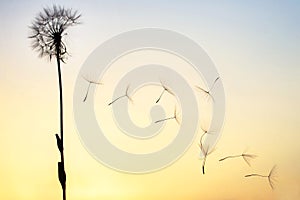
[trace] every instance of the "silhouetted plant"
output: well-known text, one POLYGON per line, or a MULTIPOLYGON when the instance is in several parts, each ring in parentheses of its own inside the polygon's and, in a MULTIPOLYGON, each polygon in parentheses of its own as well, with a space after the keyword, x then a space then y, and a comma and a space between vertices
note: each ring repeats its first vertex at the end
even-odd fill
POLYGON ((53 5, 51 8, 49 7, 43 9, 35 18, 30 27, 29 27, 32 33, 29 37, 32 41, 32 48, 38 52, 40 57, 46 57, 51 60, 54 56, 56 58, 58 70, 59 89, 60 111, 60 135, 56 134, 57 146, 60 152, 61 160, 58 164, 58 175, 59 179, 63 192, 63 200, 67 199, 66 198, 66 175, 64 167, 64 160, 63 143, 64 139, 63 118, 63 93, 62 88, 61 65, 60 67, 61 62, 65 63, 68 53, 66 45, 63 41, 63 38, 66 34, 66 30, 71 26, 79 24, 79 19, 81 16, 78 12, 71 9, 65 9, 64 7, 53 5))

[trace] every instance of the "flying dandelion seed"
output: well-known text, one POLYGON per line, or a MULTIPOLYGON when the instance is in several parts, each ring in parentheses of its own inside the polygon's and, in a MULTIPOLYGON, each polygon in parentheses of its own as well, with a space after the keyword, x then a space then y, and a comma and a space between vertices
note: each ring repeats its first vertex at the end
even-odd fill
POLYGON ((175 96, 175 94, 166 86, 162 83, 162 81, 160 81, 161 83, 162 88, 163 86, 163 91, 161 93, 159 97, 156 101, 157 104, 161 99, 164 93, 167 92, 173 96, 175 96))
POLYGON ((85 96, 83 100, 83 102, 85 102, 87 98, 91 84, 102 85, 104 84, 96 82, 90 80, 83 76, 81 77, 84 79, 89 83, 87 89, 85 96))
POLYGON ((205 134, 204 133, 201 137, 200 142, 198 145, 201 151, 204 156, 202 164, 202 173, 205 174, 205 167, 206 161, 208 154, 209 146, 206 147, 208 148, 204 148, 204 146, 201 140, 202 140, 202 139, 205 134))
POLYGON ((220 78, 221 77, 217 77, 214 81, 212 87, 210 89, 206 90, 204 89, 199 86, 195 86, 196 88, 205 93, 207 97, 211 97, 211 98, 213 101, 214 103, 214 99, 211 93, 214 88, 215 85, 220 78))
POLYGON ((126 99, 129 99, 132 103, 133 101, 129 95, 128 93, 129 89, 129 85, 130 86, 129 84, 126 89, 126 90, 125 94, 113 100, 113 101, 108 104, 108 106, 109 106, 118 100, 123 98, 126 97, 128 98, 126 99))
MULTIPOLYGON (((90 154, 102 163, 109 167, 119 171, 131 173, 150 173, 176 162, 191 145, 199 129, 199 122, 203 115, 203 107, 199 107, 195 93, 186 76, 172 66, 165 66, 166 63, 151 63, 146 62, 132 69, 121 76, 115 85, 114 94, 107 97, 107 104, 118 97, 125 94, 126 85, 130 83, 129 95, 136 101, 134 96, 135 91, 139 94, 142 89, 140 97, 145 97, 144 88, 149 89, 148 92, 153 90, 153 84, 157 86, 156 93, 152 97, 153 105, 157 105, 161 103, 168 104, 167 109, 160 106, 146 106, 147 118, 153 124, 146 124, 141 126, 132 120, 129 100, 124 98, 112 106, 113 121, 118 129, 128 136, 140 140, 152 140, 160 132, 166 132, 171 128, 179 133, 170 135, 161 135, 164 139, 171 139, 166 145, 155 145, 163 147, 149 151, 144 148, 135 148, 131 150, 140 152, 127 151, 105 138, 105 126, 101 127, 97 120, 92 100, 87 102, 90 106, 86 107, 81 103, 85 91, 82 91, 82 78, 77 79, 74 97, 75 103, 74 110, 77 128, 83 143, 87 148, 90 154), (174 99, 177 106, 177 113, 173 114, 174 104, 169 107, 174 99), (176 98, 166 92, 169 87, 174 94, 176 98), (173 118, 159 124, 160 119, 173 118), (159 126, 168 125, 180 126, 180 128, 159 126), (179 119, 176 125, 175 125, 178 113, 179 119), (96 142, 100 143, 95 147, 96 142), (91 130, 86 133, 86 129, 91 130), (104 154, 103 148, 106 148, 104 154)), ((151 47, 168 51, 180 59, 184 57, 184 62, 190 65, 194 75, 201 78, 210 86, 219 75, 211 60, 198 44, 181 34, 177 34, 172 31, 153 28, 143 28, 136 31, 129 31, 118 35, 106 41, 94 50, 82 67, 81 72, 94 70, 95 76, 101 77, 107 73, 109 66, 114 59, 137 49, 147 49, 151 47)), ((220 79, 215 86, 212 93, 216 101, 211 108, 205 107, 205 111, 209 111, 207 118, 217 134, 205 136, 202 142, 206 156, 217 144, 223 125, 225 110, 225 99, 223 86, 220 79)), ((200 152, 199 172, 200 174, 203 156, 200 152)), ((139 114, 146 114, 140 110, 139 114)), ((209 159, 205 166, 209 166, 209 159)), ((91 85, 90 92, 94 91, 91 85)), ((142 105, 149 104, 143 101, 142 105)))
POLYGON ((248 166, 251 166, 251 161, 257 157, 257 155, 250 154, 244 153, 243 153, 239 155, 233 155, 227 156, 223 158, 222 158, 219 160, 220 162, 228 159, 237 158, 242 157, 245 162, 246 162, 248 166))
POLYGON ((268 181, 271 188, 274 189, 275 184, 276 180, 277 167, 275 164, 270 171, 268 175, 253 174, 245 175, 245 177, 252 177, 256 176, 257 177, 268 178, 268 181))
POLYGON ((201 135, 200 140, 198 145, 204 157, 203 159, 202 166, 202 173, 205 174, 205 166, 206 160, 208 155, 214 151, 214 148, 210 153, 209 150, 209 144, 206 149, 205 147, 204 149, 203 140, 204 136, 208 134, 210 134, 214 133, 207 130, 202 127, 200 128, 202 129, 204 133, 201 135))
POLYGON ((169 120, 175 119, 178 125, 179 124, 180 124, 178 117, 176 106, 174 110, 174 115, 171 117, 159 120, 155 121, 155 123, 157 123, 169 120))
POLYGON ((205 132, 201 135, 199 144, 198 145, 201 151, 204 156, 204 158, 202 164, 202 173, 205 174, 205 164, 208 150, 205 150, 203 146, 203 141, 202 143, 203 138, 207 132, 208 131, 203 131, 205 132))
POLYGON ((201 125, 201 130, 202 128, 203 133, 201 137, 201 138, 206 134, 212 134, 216 132, 209 130, 201 125))

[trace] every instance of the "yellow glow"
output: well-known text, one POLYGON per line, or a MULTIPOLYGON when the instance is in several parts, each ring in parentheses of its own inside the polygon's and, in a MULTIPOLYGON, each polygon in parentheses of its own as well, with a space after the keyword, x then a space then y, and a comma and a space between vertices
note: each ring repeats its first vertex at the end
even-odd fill
MULTIPOLYGON (((68 35, 71 57, 62 67, 64 90, 65 154, 66 162, 68 200, 97 200, 101 199, 114 200, 166 200, 198 199, 213 200, 237 199, 244 200, 300 200, 300 134, 299 51, 299 4, 295 5, 286 2, 270 4, 261 2, 217 4, 206 1, 161 3, 149 1, 136 1, 132 3, 117 1, 83 3, 79 1, 65 1, 66 5, 82 10, 84 18, 82 25, 72 30, 72 34, 68 35), (124 31, 149 26, 162 27, 183 33, 192 38, 203 47, 216 65, 224 85, 226 98, 226 118, 222 135, 213 153, 208 156, 206 164, 206 174, 202 175, 201 170, 202 160, 198 159, 199 149, 197 144, 200 137, 200 131, 190 149, 174 164, 155 173, 136 175, 117 172, 100 164, 85 150, 78 136, 73 116, 73 89, 81 66, 93 49, 113 35, 124 31), (245 178, 245 174, 254 173, 267 174, 274 164, 278 164, 278 178, 275 191, 271 190, 266 179, 257 177, 245 178), (258 154, 251 168, 240 158, 218 162, 224 156, 243 153, 247 147, 249 153, 258 154)), ((57 70, 55 62, 49 63, 37 57, 36 53, 31 51, 29 41, 27 40, 29 23, 41 8, 41 4, 31 1, 1 1, 0 6, 1 23, 0 52, 0 106, 0 199, 7 200, 61 199, 61 190, 57 176, 57 164, 59 157, 54 134, 59 131, 57 70)), ((112 98, 112 90, 116 85, 117 78, 142 62, 159 61, 160 64, 171 65, 179 71, 183 65, 187 70, 181 71, 192 87, 196 84, 204 84, 194 71, 186 68, 187 64, 174 56, 161 52, 146 51, 132 53, 114 63, 103 79, 104 86, 98 86, 95 98, 98 103, 95 107, 98 119, 108 121, 103 127, 107 136, 113 143, 130 152, 142 151, 147 152, 161 148, 174 137, 179 126, 173 121, 168 122, 163 134, 143 143, 125 137, 114 124, 111 111, 107 104, 112 98), (123 70, 113 70, 119 65, 124 66, 123 70)), ((135 103, 130 106, 131 116, 136 125, 145 126, 150 123, 149 110, 161 88, 154 86, 145 87, 149 94, 141 90, 134 93, 135 103)), ((172 113, 174 106, 181 106, 171 97, 166 95, 161 103, 167 113, 172 113)), ((197 94, 198 102, 203 101, 202 95, 197 94)), ((200 107, 207 113, 211 107, 200 107)))

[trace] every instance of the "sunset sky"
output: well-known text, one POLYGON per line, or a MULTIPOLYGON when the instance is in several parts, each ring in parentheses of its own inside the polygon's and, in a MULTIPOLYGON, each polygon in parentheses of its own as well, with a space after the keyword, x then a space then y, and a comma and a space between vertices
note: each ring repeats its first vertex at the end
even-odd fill
MULTIPOLYGON (((89 200, 107 199, 112 200, 133 199, 162 199, 251 200, 300 200, 300 103, 300 3, 296 1, 209 1, 168 1, 164 0, 140 1, 100 1, 20 1, 0 1, 0 89, 1 93, 0 132, 0 199, 10 200, 61 199, 61 190, 57 177, 57 164, 59 157, 54 134, 59 132, 59 123, 57 69, 55 62, 49 62, 45 59, 40 59, 30 46, 28 27, 36 15, 43 7, 55 4, 78 10, 82 13, 82 24, 69 29, 66 39, 71 56, 62 66, 64 88, 65 126, 65 157, 67 177, 67 199, 78 200, 84 199, 89 200), (103 42, 120 33, 143 27, 156 27, 176 31, 193 39, 204 49, 215 64, 223 83, 226 99, 226 109, 224 126, 221 137, 214 152, 208 156, 205 176, 201 172, 202 161, 198 159, 199 150, 197 144, 200 133, 187 152, 174 164, 157 172, 139 175, 119 172, 102 165, 89 154, 83 146, 78 135, 73 114, 73 95, 75 83, 81 67, 91 52, 103 42), (257 177, 245 178, 245 174, 258 173, 267 175, 275 163, 278 167, 276 189, 271 189, 266 179, 257 177), (224 156, 244 153, 246 151, 258 155, 250 167, 240 158, 218 162, 224 156)), ((161 88, 151 88, 151 94, 137 94, 136 106, 143 102, 141 95, 147 95, 145 99, 153 98, 153 94, 161 93, 161 88)), ((147 125, 148 115, 142 116, 140 112, 134 110, 132 119, 147 125)), ((108 91, 113 84, 108 77, 104 82, 104 91, 108 91)), ((112 120, 105 125, 109 132, 117 129, 112 120)), ((176 122, 170 122, 168 131, 178 129, 176 122)), ((105 107, 112 97, 100 101, 105 107)), ((186 76, 196 81, 192 73, 187 72, 186 76)), ((135 149, 122 143, 123 148, 135 149)), ((143 60, 146 54, 139 54, 139 58, 143 60)), ((109 111, 104 110, 105 116, 109 116, 109 111)), ((163 99, 167 107, 166 102, 170 96, 163 99)), ((94 107, 101 109, 101 104, 94 107)))

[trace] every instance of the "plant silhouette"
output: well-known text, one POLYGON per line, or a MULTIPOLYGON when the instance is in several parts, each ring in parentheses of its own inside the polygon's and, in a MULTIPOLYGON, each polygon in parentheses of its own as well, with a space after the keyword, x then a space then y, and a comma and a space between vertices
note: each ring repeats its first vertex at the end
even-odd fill
POLYGON ((212 98, 212 99, 214 103, 214 99, 211 93, 214 88, 215 85, 220 78, 221 77, 217 77, 214 81, 212 85, 212 87, 207 90, 206 90, 199 86, 195 86, 195 87, 206 94, 207 96, 212 98))
POLYGON ((82 75, 83 79, 84 79, 89 83, 87 89, 85 96, 83 100, 83 102, 85 102, 87 98, 91 84, 102 85, 104 84, 100 83, 97 82, 93 81, 92 81, 83 76, 82 75))
POLYGON ((164 121, 168 120, 175 119, 178 124, 180 124, 178 117, 177 111, 176 107, 175 107, 173 116, 171 117, 170 117, 163 119, 155 121, 155 123, 163 122, 164 121))
POLYGON ((271 188, 274 189, 276 178, 277 167, 275 164, 270 171, 268 175, 253 174, 245 175, 245 177, 255 177, 253 176, 259 177, 268 178, 268 181, 271 188))
POLYGON ((63 200, 67 199, 66 198, 66 176, 64 164, 64 150, 63 146, 64 140, 63 115, 63 96, 62 83, 61 66, 61 62, 65 63, 66 58, 67 60, 68 53, 66 45, 63 41, 63 37, 67 34, 66 31, 69 27, 79 24, 79 18, 82 16, 76 11, 59 6, 54 5, 51 7, 44 8, 42 12, 37 15, 32 23, 29 27, 31 31, 31 35, 29 37, 32 41, 32 48, 38 52, 40 57, 47 57, 51 61, 54 56, 56 59, 58 71, 59 90, 60 112, 60 135, 55 134, 57 142, 57 146, 60 153, 61 160, 58 164, 58 177, 62 188, 63 194, 63 200))
POLYGON ((133 101, 129 95, 128 93, 129 89, 129 84, 126 89, 126 91, 124 95, 118 97, 108 104, 108 106, 109 106, 114 103, 118 100, 122 98, 127 97, 132 103, 133 101))
POLYGON ((223 158, 222 158, 218 161, 223 161, 229 159, 242 157, 244 160, 248 165, 249 166, 251 166, 251 162, 253 158, 254 159, 258 156, 256 155, 251 154, 243 153, 239 155, 233 155, 227 156, 223 158))
POLYGON ((175 95, 169 88, 162 83, 162 81, 160 81, 161 83, 162 88, 163 86, 163 91, 161 93, 159 97, 156 101, 157 104, 161 99, 164 93, 167 92, 173 96, 175 95))

